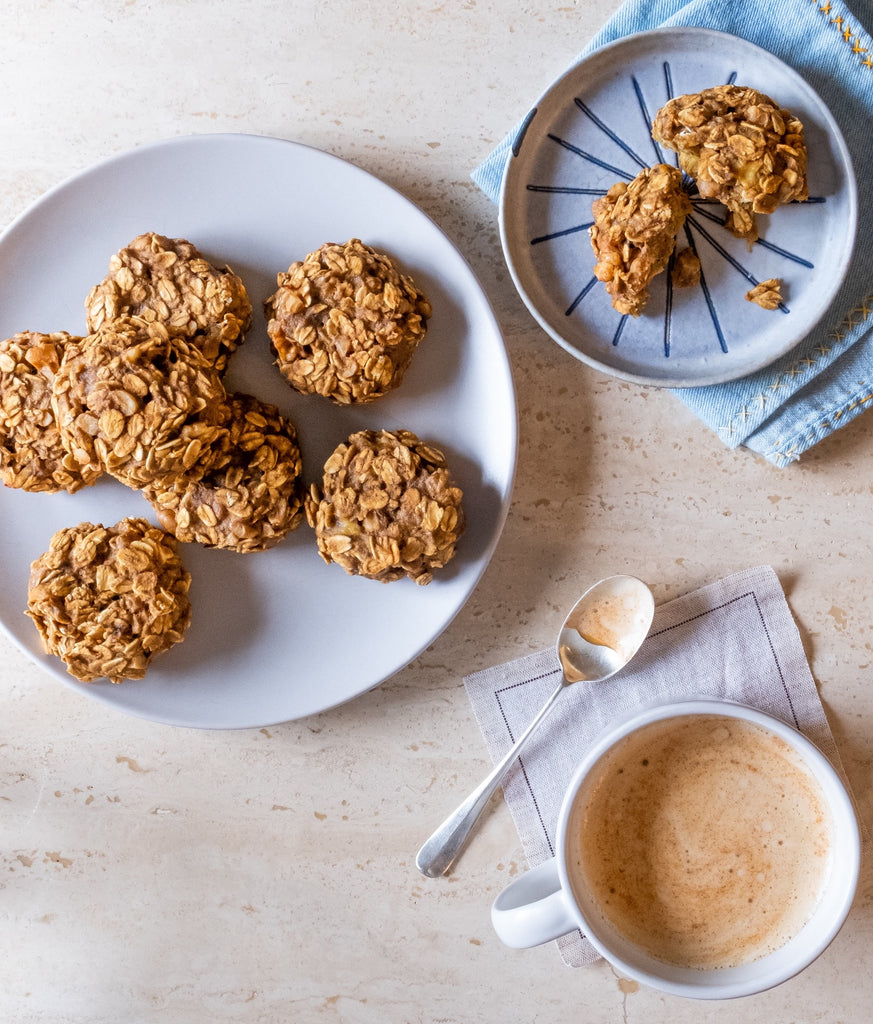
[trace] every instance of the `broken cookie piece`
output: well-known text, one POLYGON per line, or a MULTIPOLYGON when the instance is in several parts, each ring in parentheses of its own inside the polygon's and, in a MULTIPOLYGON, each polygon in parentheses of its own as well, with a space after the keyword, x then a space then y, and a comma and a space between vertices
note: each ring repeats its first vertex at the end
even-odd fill
POLYGON ((674 98, 658 111, 653 123, 652 136, 659 143, 678 153, 681 167, 696 183, 701 197, 718 200, 729 210, 725 226, 737 236, 754 242, 758 234, 755 214, 770 214, 781 204, 808 198, 807 171, 807 153, 802 122, 769 97, 751 88, 734 85, 723 85, 674 98))
POLYGON ((101 472, 99 465, 80 465, 64 447, 52 407, 52 385, 66 346, 82 341, 64 332, 43 333, 26 331, 0 341, 0 479, 6 486, 39 492, 75 491, 94 484, 101 472))
POLYGON ((649 286, 653 278, 667 267, 678 233, 691 209, 690 201, 682 188, 682 176, 679 169, 663 164, 642 170, 629 184, 623 182, 613 185, 605 196, 594 201, 592 208, 594 223, 588 231, 596 258, 594 273, 597 279, 605 283, 615 309, 621 313, 639 317, 649 299, 649 286))
POLYGON ((686 247, 677 253, 674 259, 671 276, 673 287, 692 287, 700 284, 701 272, 700 259, 691 247, 686 247))
POLYGON ((755 285, 745 296, 746 300, 756 304, 766 310, 776 310, 782 302, 781 287, 782 282, 778 279, 769 279, 755 285))

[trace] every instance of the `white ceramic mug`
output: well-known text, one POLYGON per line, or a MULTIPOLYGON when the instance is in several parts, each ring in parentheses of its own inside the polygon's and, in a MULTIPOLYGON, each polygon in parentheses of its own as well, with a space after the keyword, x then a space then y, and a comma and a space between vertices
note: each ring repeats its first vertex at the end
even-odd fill
POLYGON ((532 869, 504 889, 492 907, 492 922, 500 939, 512 948, 529 948, 579 929, 606 960, 628 978, 674 995, 705 999, 733 998, 764 991, 792 977, 816 959, 832 941, 847 916, 857 888, 861 847, 859 828, 851 798, 829 760, 798 731, 760 711, 729 702, 703 699, 649 708, 612 727, 592 747, 580 763, 563 801, 557 828, 556 857, 532 869), (749 962, 715 968, 676 966, 652 955, 622 935, 598 909, 594 895, 575 871, 575 886, 568 867, 573 827, 579 828, 573 811, 579 791, 598 764, 621 740, 647 725, 687 715, 715 715, 741 719, 757 725, 787 742, 816 780, 831 817, 831 841, 821 894, 807 922, 783 945, 749 962))

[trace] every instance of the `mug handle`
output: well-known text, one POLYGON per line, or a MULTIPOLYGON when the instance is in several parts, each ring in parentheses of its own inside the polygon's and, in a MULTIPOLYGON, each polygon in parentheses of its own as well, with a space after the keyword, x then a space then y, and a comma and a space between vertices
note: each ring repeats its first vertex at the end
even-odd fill
POLYGON ((529 948, 553 940, 578 928, 569 900, 561 885, 557 865, 557 860, 553 857, 527 872, 503 890, 492 905, 491 916, 492 924, 499 938, 510 948, 529 948))

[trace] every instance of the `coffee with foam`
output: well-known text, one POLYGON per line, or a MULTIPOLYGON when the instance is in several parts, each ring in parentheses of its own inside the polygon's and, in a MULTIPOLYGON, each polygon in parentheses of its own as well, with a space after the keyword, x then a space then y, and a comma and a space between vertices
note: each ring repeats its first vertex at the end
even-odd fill
POLYGON ((829 872, 833 825, 823 792, 798 753, 780 737, 753 723, 728 716, 705 714, 655 721, 626 736, 599 759, 578 792, 569 825, 568 870, 579 905, 591 906, 620 934, 659 960, 682 966, 703 969, 726 968, 763 957, 795 936, 814 912, 829 872))

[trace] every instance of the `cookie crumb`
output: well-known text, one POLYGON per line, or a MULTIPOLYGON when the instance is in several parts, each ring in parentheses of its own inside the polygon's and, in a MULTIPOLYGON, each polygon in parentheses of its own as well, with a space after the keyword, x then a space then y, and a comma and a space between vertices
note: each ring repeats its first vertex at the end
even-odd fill
POLYGON ((766 310, 776 310, 782 302, 781 288, 782 284, 781 279, 769 279, 754 286, 745 296, 746 300, 756 304, 766 310))
POLYGON ((672 272, 672 282, 674 286, 679 288, 696 286, 700 283, 701 271, 700 259, 691 247, 686 247, 677 253, 675 257, 672 272))

